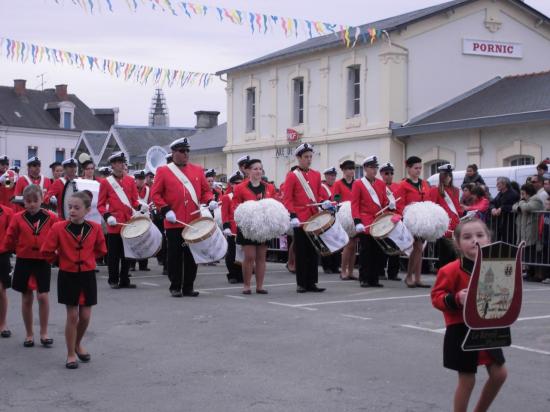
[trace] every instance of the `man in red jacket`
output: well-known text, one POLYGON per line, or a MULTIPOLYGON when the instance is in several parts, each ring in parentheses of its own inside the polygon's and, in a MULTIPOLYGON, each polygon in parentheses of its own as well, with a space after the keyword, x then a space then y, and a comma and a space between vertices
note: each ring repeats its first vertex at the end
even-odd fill
POLYGON ((129 282, 129 261, 125 258, 122 239, 120 233, 122 226, 120 225, 129 221, 138 209, 144 214, 148 211, 146 205, 139 204, 137 189, 133 178, 124 174, 124 169, 126 157, 122 151, 109 156, 109 160, 112 170, 112 175, 102 181, 100 185, 98 204, 98 210, 107 223, 108 237, 107 243, 108 249, 108 260, 109 284, 113 289, 126 288, 134 288, 137 287, 129 282))
POLYGON ((322 202, 322 209, 328 209, 332 207, 326 192, 321 185, 321 174, 317 171, 310 168, 313 156, 313 146, 307 143, 302 143, 295 151, 298 167, 287 174, 284 186, 283 202, 290 214, 291 220, 291 226, 294 230, 294 243, 296 258, 297 293, 314 292, 322 292, 326 289, 317 287, 318 277, 318 260, 316 251, 301 225, 312 216, 319 212, 319 206, 308 206, 308 205, 322 202))
POLYGON ((384 287, 379 282, 379 277, 383 276, 384 272, 384 253, 374 238, 370 235, 370 228, 380 210, 389 205, 390 210, 396 208, 395 202, 390 204, 386 192, 386 186, 384 182, 376 178, 379 166, 377 156, 370 156, 363 161, 364 173, 364 177, 353 182, 352 191, 352 213, 356 226, 356 230, 359 235, 360 243, 360 253, 359 257, 360 265, 360 274, 359 279, 361 287, 384 287))
POLYGON ((77 169, 78 165, 76 160, 73 157, 62 162, 64 172, 64 176, 55 180, 46 194, 44 198, 44 203, 53 206, 57 206, 57 214, 60 219, 68 219, 68 203, 66 208, 65 205, 65 193, 68 185, 73 180, 77 178, 77 169))
MULTIPOLYGON (((380 168, 380 174, 383 180, 386 185, 386 193, 390 202, 396 203, 396 198, 395 196, 399 188, 399 184, 393 182, 394 174, 394 165, 389 162, 384 164, 380 168)), ((384 254, 385 258, 385 262, 387 262, 387 276, 388 280, 401 281, 401 278, 398 277, 400 266, 400 259, 399 255, 393 255, 391 256, 384 254)), ((384 263, 384 267, 386 266, 384 263)))
POLYGON ((11 200, 14 195, 14 191, 17 178, 16 179, 16 174, 13 170, 9 170, 9 159, 6 155, 0 156, 0 204, 9 208, 13 210, 14 206, 12 202, 11 204, 11 200))
MULTIPOLYGON (((41 187, 43 194, 45 194, 49 189, 51 185, 51 180, 41 175, 41 160, 37 156, 33 156, 27 160, 27 169, 28 175, 23 175, 18 179, 15 187, 14 196, 22 199, 23 190, 30 184, 35 184, 41 187)), ((15 211, 20 211, 24 210, 21 199, 21 203, 15 205, 15 211)))
POLYGON ((170 146, 172 153, 172 162, 157 169, 151 193, 152 201, 165 218, 164 226, 166 230, 167 244, 167 268, 171 283, 170 292, 173 297, 192 296, 198 296, 199 292, 193 289, 197 271, 197 266, 189 248, 181 246, 183 242, 181 236, 184 226, 198 217, 194 212, 199 209, 201 204, 207 204, 211 212, 218 207, 218 203, 213 200, 213 194, 208 184, 201 166, 189 162, 190 145, 187 138, 183 137, 173 142, 170 146))

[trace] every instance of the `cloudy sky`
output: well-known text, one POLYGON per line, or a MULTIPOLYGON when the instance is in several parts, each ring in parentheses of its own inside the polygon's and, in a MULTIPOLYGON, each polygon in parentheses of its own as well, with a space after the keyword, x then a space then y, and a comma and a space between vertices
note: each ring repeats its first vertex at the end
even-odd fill
MULTIPOLYGON (((0 36, 66 50, 133 63, 203 72, 213 72, 233 66, 296 43, 296 38, 286 39, 280 31, 265 35, 251 35, 247 25, 237 26, 227 23, 219 23, 213 18, 193 18, 153 12, 143 6, 137 13, 127 9, 126 0, 111 0, 116 12, 91 15, 72 5, 72 0, 59 0, 64 6, 57 6, 54 0, 1 0, 0 5, 0 36)), ((12 85, 14 78, 27 79, 27 87, 39 89, 42 73, 46 88, 61 83, 68 83, 69 93, 75 93, 91 107, 120 107, 119 120, 121 124, 140 125, 147 124, 149 106, 154 90, 154 85, 144 86, 112 78, 104 74, 87 72, 62 66, 23 64, 0 59, 0 85, 12 85)), ((308 0, 205 0, 200 3, 215 7, 234 8, 268 14, 342 24, 357 25, 440 3, 444 0, 344 0, 330 1, 308 0)), ((172 126, 195 126, 195 110, 217 110, 221 112, 220 121, 225 121, 226 102, 223 82, 217 80, 207 89, 192 87, 164 89, 172 126)), ((550 0, 526 0, 527 4, 550 16, 550 0)))

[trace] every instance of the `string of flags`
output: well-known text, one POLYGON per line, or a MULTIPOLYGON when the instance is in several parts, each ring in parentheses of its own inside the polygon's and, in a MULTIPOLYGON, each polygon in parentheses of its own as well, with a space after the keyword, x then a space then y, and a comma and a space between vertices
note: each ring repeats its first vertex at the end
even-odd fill
POLYGON ((210 85, 215 77, 213 73, 194 72, 178 69, 171 69, 124 62, 67 51, 7 38, 0 38, 0 56, 15 62, 39 64, 45 62, 70 66, 83 70, 100 72, 125 81, 133 81, 145 86, 149 83, 162 87, 166 86, 171 87, 199 86, 204 88, 210 85))
MULTIPOLYGON (((372 43, 387 33, 374 27, 366 28, 348 25, 330 23, 319 21, 272 15, 243 10, 227 8, 173 0, 125 0, 124 2, 129 10, 135 12, 139 9, 146 8, 160 12, 168 13, 174 16, 184 16, 191 18, 204 17, 212 13, 220 23, 228 23, 243 26, 248 26, 252 35, 272 33, 277 31, 281 32, 287 37, 297 37, 301 35, 310 38, 331 34, 342 40, 346 47, 354 47, 358 43, 372 43)), ((114 3, 118 0, 71 0, 70 4, 80 7, 84 12, 91 14, 99 14, 104 12, 115 13, 114 3)), ((56 4, 61 5, 69 2, 69 0, 53 0, 56 4)))

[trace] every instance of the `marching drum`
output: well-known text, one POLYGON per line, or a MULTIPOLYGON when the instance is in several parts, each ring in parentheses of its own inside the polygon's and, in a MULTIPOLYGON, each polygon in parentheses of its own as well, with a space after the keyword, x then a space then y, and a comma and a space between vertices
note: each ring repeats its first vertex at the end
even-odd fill
POLYGON ((182 236, 185 242, 190 249, 196 264, 202 264, 216 262, 224 258, 226 254, 228 245, 226 239, 212 217, 201 217, 191 222, 183 231, 182 236))
POLYGON ((323 211, 316 214, 306 221, 303 227, 306 234, 313 244, 314 246, 321 256, 327 256, 340 250, 349 242, 349 237, 341 225, 332 214, 326 211, 323 211))
POLYGON ((376 218, 370 228, 370 233, 371 235, 387 255, 396 255, 405 254, 409 256, 412 250, 414 239, 410 232, 400 219, 397 223, 392 221, 393 213, 387 213, 376 218))
POLYGON ((139 215, 134 217, 125 225, 121 231, 121 235, 124 248, 124 254, 126 258, 141 260, 155 256, 159 251, 162 245, 162 234, 147 216, 139 215))
POLYGON ((98 211, 97 206, 99 194, 100 183, 96 180, 84 179, 79 178, 74 180, 75 186, 77 191, 82 191, 86 190, 92 193, 92 202, 90 211, 85 217, 86 220, 90 220, 95 222, 99 224, 103 224, 103 219, 98 211))

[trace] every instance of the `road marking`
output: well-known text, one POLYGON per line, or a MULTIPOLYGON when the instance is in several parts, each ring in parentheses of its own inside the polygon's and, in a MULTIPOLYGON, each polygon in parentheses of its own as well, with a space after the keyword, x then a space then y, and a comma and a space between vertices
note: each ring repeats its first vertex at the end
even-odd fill
MULTIPOLYGON (((233 287, 208 288, 200 289, 198 290, 214 291, 233 290, 238 289, 242 289, 242 286, 235 286, 233 287)), ((267 284, 263 285, 267 288, 268 287, 291 286, 296 286, 296 285, 295 281, 291 283, 267 284)), ((327 281, 319 282, 319 285, 323 284, 332 283, 343 283, 343 282, 339 280, 335 280, 333 281, 327 281)))
POLYGON ((314 306, 335 304, 346 303, 369 302, 379 301, 394 300, 408 299, 417 298, 423 298, 431 296, 429 295, 408 295, 406 296, 402 296, 384 297, 378 298, 358 299, 344 300, 330 301, 316 302, 300 304, 295 304, 294 307, 301 307, 314 306))
POLYGON ((143 282, 139 282, 143 285, 157 287, 161 286, 160 285, 155 283, 143 282))
POLYGON ((341 316, 353 319, 366 320, 372 320, 372 318, 359 316, 357 315, 346 314, 342 314, 341 316))
POLYGON ((523 289, 523 292, 536 292, 543 291, 547 292, 550 291, 550 288, 542 287, 541 288, 523 289))
POLYGON ((312 311, 317 311, 317 309, 316 308, 302 307, 298 307, 294 305, 277 302, 275 302, 269 301, 271 302, 267 302, 270 304, 287 307, 295 309, 298 309, 312 311))
POLYGON ((537 320, 540 319, 546 319, 550 318, 550 315, 546 315, 542 316, 536 316, 528 317, 518 318, 517 321, 537 320))
MULTIPOLYGON (((433 329, 421 327, 413 325, 399 325, 406 328, 407 328, 434 333, 438 334, 442 334, 445 332, 445 328, 437 329, 433 329)), ((511 345, 510 347, 516 349, 534 353, 545 355, 550 355, 550 352, 532 348, 516 345, 511 345)))
POLYGON ((237 299, 241 300, 245 300, 246 298, 241 296, 229 295, 224 295, 225 297, 237 299))

